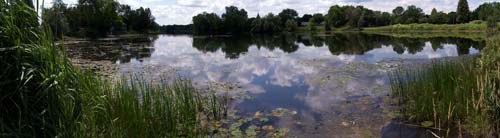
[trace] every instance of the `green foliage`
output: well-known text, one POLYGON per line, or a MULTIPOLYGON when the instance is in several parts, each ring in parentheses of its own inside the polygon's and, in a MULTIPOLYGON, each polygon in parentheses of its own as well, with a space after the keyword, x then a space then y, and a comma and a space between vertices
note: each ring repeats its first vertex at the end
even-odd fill
POLYGON ((469 6, 467 0, 459 0, 459 2, 457 8, 457 22, 460 23, 466 23, 470 21, 470 18, 471 14, 469 8, 469 6))
POLYGON ((173 34, 193 34, 193 25, 191 24, 187 25, 164 25, 160 27, 160 33, 173 34))
POLYGON ((494 64, 499 63, 500 63, 500 35, 496 35, 489 38, 487 41, 488 46, 484 49, 482 51, 481 59, 485 67, 493 67, 497 66, 494 64))
POLYGON ((491 108, 498 108, 498 95, 495 97, 490 97, 490 95, 499 93, 500 91, 488 77, 489 73, 485 70, 477 68, 478 63, 475 58, 462 58, 457 61, 446 60, 442 61, 434 61, 428 65, 421 67, 412 67, 397 71, 392 76, 391 82, 393 94, 398 98, 401 105, 401 110, 403 117, 417 123, 433 122, 431 126, 438 128, 454 128, 460 120, 464 126, 479 125, 480 130, 475 130, 469 127, 464 127, 469 133, 478 136, 486 136, 491 132, 495 132, 495 122, 499 121, 494 119, 492 123, 478 123, 484 122, 497 115, 490 112, 491 108), (497 100, 495 104, 490 104, 485 99, 497 100))
POLYGON ((448 15, 445 13, 441 11, 438 12, 435 8, 432 11, 428 21, 428 23, 437 24, 444 24, 448 23, 449 19, 448 15))
POLYGON ((129 32, 137 32, 146 33, 156 30, 158 26, 154 20, 156 19, 153 17, 149 8, 144 8, 140 7, 139 9, 133 10, 127 5, 120 5, 117 1, 111 0, 80 0, 76 6, 68 7, 61 1, 56 1, 52 7, 44 10, 42 17, 43 21, 53 29, 54 34, 58 37, 67 32, 68 35, 82 37, 93 37, 91 38, 101 37, 110 34, 129 32))
MULTIPOLYGON (((500 3, 498 2, 494 2, 490 3, 484 3, 479 6, 475 11, 474 9, 473 15, 477 16, 476 19, 481 20, 488 20, 488 17, 495 16, 499 16, 500 14, 500 3)), ((497 18, 498 20, 498 17, 497 18)))
POLYGON ((252 26, 251 32, 256 33, 267 33, 278 32, 282 31, 281 24, 280 26, 281 18, 280 20, 279 16, 276 16, 271 13, 269 13, 269 14, 262 18, 258 18, 253 21, 252 26))
POLYGON ((193 17, 193 24, 194 32, 198 34, 211 34, 220 32, 222 26, 222 20, 219 16, 214 13, 208 13, 204 12, 202 13, 197 15, 193 17))
POLYGON ((498 115, 500 112, 500 89, 498 85, 500 81, 499 62, 498 54, 499 56, 500 37, 496 36, 488 38, 486 47, 481 53, 481 58, 471 57, 465 57, 453 60, 436 60, 418 67, 411 66, 394 72, 390 75, 391 79, 392 92, 399 100, 404 118, 416 123, 427 124, 436 128, 453 128, 457 126, 465 129, 465 132, 473 137, 497 137, 500 131, 500 118, 498 115))
POLYGON ((281 21, 281 25, 285 26, 287 21, 290 20, 296 20, 298 18, 298 14, 297 11, 296 11, 292 9, 285 9, 281 11, 278 15, 280 17, 281 21))
POLYGON ((22 2, 12 2, 0 1, 0 45, 0 66, 5 67, 0 69, 0 94, 0 136, 5 137, 202 137, 209 132, 202 124, 210 123, 213 119, 218 119, 225 110, 225 99, 220 99, 210 94, 202 94, 192 86, 190 81, 179 80, 172 83, 147 81, 137 77, 123 77, 123 81, 113 82, 106 82, 91 74, 82 72, 73 66, 63 47, 55 44, 46 26, 39 26, 37 13, 30 7, 22 2))
POLYGON ((291 20, 287 20, 285 24, 285 31, 292 32, 296 30, 298 26, 297 27, 297 22, 295 20, 289 19, 291 20))
POLYGON ((406 10, 403 14, 403 19, 404 23, 408 24, 413 23, 419 23, 420 19, 424 17, 425 15, 425 14, 422 9, 417 7, 413 5, 409 6, 408 6, 406 10))
POLYGON ((352 6, 341 6, 336 5, 331 7, 330 8, 325 18, 325 22, 331 26, 338 28, 346 26, 356 28, 363 27, 376 26, 380 26, 389 25, 391 22, 391 17, 390 13, 370 10, 361 6, 354 7, 352 6))
POLYGON ((309 21, 307 28, 307 30, 313 32, 317 31, 317 30, 316 26, 314 22, 315 22, 315 18, 311 18, 309 21))
POLYGON ((334 27, 339 27, 343 26, 346 22, 346 18, 345 16, 344 9, 337 5, 335 5, 331 7, 330 8, 327 15, 326 14, 326 19, 329 24, 334 27))
POLYGON ((319 13, 315 13, 317 14, 314 14, 312 18, 314 18, 314 22, 313 23, 317 25, 321 24, 324 20, 325 20, 323 15, 319 13))
MULTIPOLYGON (((120 14, 124 24, 125 24, 125 30, 138 32, 143 33, 147 33, 150 31, 154 30, 157 25, 154 20, 156 20, 155 19, 152 14, 150 9, 141 7, 135 10, 133 10, 127 5, 120 5, 119 11, 118 13, 120 14)), ((117 26, 118 30, 121 26, 117 26)))
POLYGON ((487 22, 487 27, 494 30, 494 31, 498 31, 499 27, 498 22, 498 18, 494 17, 495 16, 491 16, 486 20, 487 22))
POLYGON ((299 20, 299 24, 303 22, 307 22, 311 19, 310 18, 314 17, 310 14, 305 14, 300 18, 299 18, 298 22, 299 20))
POLYGON ((247 12, 243 9, 239 10, 238 8, 234 6, 229 6, 231 7, 225 7, 226 11, 223 15, 222 13, 222 18, 224 26, 223 25, 224 32, 235 34, 233 33, 239 33, 246 32, 249 30, 248 27, 248 17, 247 12))
POLYGON ((482 21, 475 21, 465 24, 458 24, 454 25, 446 24, 430 24, 426 23, 422 24, 399 24, 387 26, 377 27, 373 27, 365 28, 362 30, 367 31, 372 31, 393 32, 409 32, 407 31, 416 32, 477 32, 486 31, 487 27, 486 22, 482 21))
POLYGON ((63 35, 69 32, 69 24, 64 14, 63 13, 65 12, 66 8, 66 4, 64 4, 62 0, 57 0, 53 2, 53 4, 52 8, 48 9, 43 9, 43 13, 42 17, 43 23, 47 25, 51 28, 52 28, 52 34, 54 34, 54 36, 58 38, 62 38, 63 35))
POLYGON ((119 7, 119 3, 113 0, 79 0, 75 11, 81 15, 78 20, 81 26, 77 26, 83 32, 85 36, 90 37, 102 37, 106 35, 110 32, 112 27, 120 26, 124 23, 120 19, 120 17, 117 12, 119 7))
MULTIPOLYGON (((259 17, 247 19, 246 16, 246 12, 238 11, 238 8, 233 6, 230 11, 236 11, 234 13, 242 13, 233 15, 241 15, 242 18, 234 18, 240 20, 229 21, 223 18, 224 25, 217 25, 226 27, 219 30, 213 31, 206 34, 234 33, 234 29, 240 30, 238 32, 247 32, 249 31, 254 33, 277 32, 289 30, 286 26, 286 22, 289 20, 294 20, 303 28, 298 30, 309 30, 312 28, 303 27, 302 23, 309 22, 310 18, 314 18, 313 24, 318 25, 324 22, 325 30, 329 31, 333 27, 338 29, 335 30, 344 30, 348 29, 370 27, 406 24, 413 26, 421 27, 424 29, 432 29, 433 26, 421 25, 412 25, 418 23, 423 24, 427 23, 434 24, 448 24, 467 23, 472 19, 478 19, 487 20, 482 16, 486 16, 489 13, 496 13, 499 4, 495 3, 486 3, 482 5, 472 14, 469 12, 466 0, 461 0, 458 9, 467 9, 456 12, 451 12, 447 13, 433 9, 430 15, 426 15, 421 8, 414 5, 410 5, 405 8, 400 6, 395 8, 392 13, 372 10, 361 6, 356 6, 346 5, 344 6, 334 5, 330 7, 327 14, 323 16, 324 15, 318 13, 313 15, 305 14, 299 18, 297 11, 290 9, 285 9, 276 16, 280 20, 278 26, 275 26, 274 22, 269 20, 269 17, 266 21, 259 17), (264 23, 266 23, 267 29, 263 29, 264 23), (246 21, 247 24, 241 25, 235 25, 238 24, 242 24, 246 21), (231 28, 229 32, 227 28, 231 28)), ((477 26, 459 25, 459 28, 451 28, 445 30, 463 30, 482 29, 481 26, 477 26)), ((500 17, 494 16, 496 15, 500 16, 500 14, 490 14, 498 21, 500 17)), ((204 24, 198 23, 194 23, 195 20, 192 22, 198 26, 204 24)), ((195 27, 195 29, 200 28, 208 28, 206 27, 195 27)), ((478 32, 483 30, 474 30, 478 32)), ((405 29, 409 27, 401 27, 405 29)))

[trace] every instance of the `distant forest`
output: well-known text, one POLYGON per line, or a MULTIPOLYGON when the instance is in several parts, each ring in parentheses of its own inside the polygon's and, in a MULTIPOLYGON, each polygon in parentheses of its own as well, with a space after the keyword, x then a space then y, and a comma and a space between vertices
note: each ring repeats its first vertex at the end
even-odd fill
POLYGON ((260 14, 255 17, 249 18, 245 9, 240 9, 234 6, 226 7, 225 12, 220 16, 214 13, 210 13, 204 12, 193 17, 192 19, 193 23, 191 28, 184 26, 171 27, 170 30, 174 28, 181 29, 191 29, 197 34, 230 34, 250 32, 255 33, 281 32, 286 31, 292 32, 297 30, 299 26, 303 26, 310 31, 315 31, 317 26, 321 26, 327 31, 334 29, 357 29, 365 27, 388 26, 386 25, 401 24, 426 23, 435 24, 456 24, 467 23, 474 20, 482 20, 487 21, 492 28, 496 27, 500 17, 500 2, 484 3, 473 11, 470 11, 467 0, 459 0, 458 6, 456 11, 447 13, 438 10, 434 8, 430 14, 425 14, 422 9, 413 5, 406 7, 399 6, 392 10, 392 13, 372 10, 361 6, 343 6, 335 5, 330 7, 326 15, 320 13, 314 14, 304 14, 301 18, 296 10, 292 9, 284 9, 278 14, 269 13, 261 18, 260 14))
POLYGON ((111 34, 136 33, 149 33, 157 31, 159 29, 159 25, 155 21, 150 9, 141 7, 137 9, 133 9, 128 5, 121 4, 113 0, 78 0, 77 5, 69 6, 61 0, 54 0, 52 7, 44 9, 42 14, 43 24, 50 26, 54 34, 59 38, 64 35, 79 37, 89 37, 93 38, 100 37, 111 34))
POLYGON ((321 13, 311 14, 305 14, 300 17, 297 11, 293 9, 285 9, 276 15, 271 12, 263 16, 259 15, 255 17, 249 18, 246 10, 233 6, 226 7, 225 12, 220 16, 214 13, 210 13, 204 12, 197 15, 192 18, 192 24, 186 25, 165 25, 161 26, 157 24, 151 10, 147 8, 132 9, 129 5, 121 4, 114 0, 78 0, 77 4, 68 6, 61 0, 55 0, 51 8, 44 9, 42 14, 43 24, 50 26, 55 35, 59 38, 64 35, 68 36, 97 38, 112 34, 141 33, 193 34, 227 34, 250 33, 266 33, 304 31, 315 31, 319 29, 324 29, 325 31, 338 30, 358 30, 365 27, 373 27, 400 24, 426 23, 435 24, 456 24, 467 23, 474 20, 482 20, 488 22, 488 26, 493 28, 497 27, 497 23, 500 19, 500 2, 484 3, 472 11, 469 8, 467 0, 459 0, 458 6, 456 11, 447 13, 433 9, 430 14, 425 14, 421 8, 412 5, 405 7, 398 6, 390 12, 385 12, 373 10, 360 6, 341 6, 337 5, 331 6, 325 15, 321 13))

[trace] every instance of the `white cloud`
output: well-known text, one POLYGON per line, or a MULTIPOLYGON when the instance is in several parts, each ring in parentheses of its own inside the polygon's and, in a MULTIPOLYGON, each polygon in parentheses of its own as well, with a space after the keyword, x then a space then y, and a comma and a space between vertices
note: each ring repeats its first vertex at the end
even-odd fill
MULTIPOLYGON (((308 13, 326 13, 329 7, 336 4, 341 5, 362 5, 371 9, 386 11, 390 11, 397 6, 402 6, 415 5, 422 8, 426 13, 430 12, 434 8, 448 12, 455 10, 458 0, 119 0, 120 3, 132 5, 134 7, 150 7, 159 24, 187 24, 191 23, 191 17, 204 11, 213 12, 220 14, 224 11, 224 7, 232 5, 246 9, 250 17, 255 16, 259 13, 262 14, 266 14, 270 12, 277 13, 286 8, 291 8, 297 10, 300 15, 308 13)), ((479 5, 484 2, 500 1, 500 0, 469 0, 470 9, 474 9, 479 5)), ((64 0, 64 2, 71 4, 75 4, 77 0, 64 0)), ((51 1, 47 0, 44 4, 50 5, 51 1)))

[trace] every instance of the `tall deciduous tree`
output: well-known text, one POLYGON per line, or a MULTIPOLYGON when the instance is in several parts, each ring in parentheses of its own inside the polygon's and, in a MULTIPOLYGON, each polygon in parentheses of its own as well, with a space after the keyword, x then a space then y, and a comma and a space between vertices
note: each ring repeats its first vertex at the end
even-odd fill
POLYGON ((243 9, 241 9, 241 10, 234 6, 229 6, 231 7, 226 7, 226 11, 223 15, 222 13, 222 18, 224 26, 225 31, 229 33, 240 33, 245 31, 249 31, 247 30, 248 26, 248 16, 247 12, 243 9))
POLYGON ((297 22, 295 20, 291 19, 289 20, 287 20, 285 24, 285 31, 292 32, 296 30, 297 28, 297 22))
POLYGON ((281 25, 285 25, 288 20, 296 20, 298 18, 298 14, 297 11, 296 11, 292 9, 285 9, 278 14, 278 15, 281 19, 281 25))
POLYGON ((320 24, 324 21, 324 17, 323 14, 319 13, 317 13, 313 15, 313 17, 315 22, 314 23, 318 25, 320 24))
POLYGON ((330 7, 326 18, 327 23, 334 27, 340 27, 344 25, 347 21, 346 20, 346 16, 345 12, 343 8, 337 5, 335 5, 330 7))
POLYGON ((467 0, 459 0, 459 2, 457 8, 457 19, 456 19, 458 23, 466 23, 470 21, 470 13, 469 6, 467 0))
POLYGON ((51 29, 52 33, 56 36, 54 37, 60 38, 69 31, 69 25, 65 15, 66 5, 62 0, 54 0, 53 5, 51 8, 44 9, 43 11, 42 18, 43 24, 48 25, 51 29))

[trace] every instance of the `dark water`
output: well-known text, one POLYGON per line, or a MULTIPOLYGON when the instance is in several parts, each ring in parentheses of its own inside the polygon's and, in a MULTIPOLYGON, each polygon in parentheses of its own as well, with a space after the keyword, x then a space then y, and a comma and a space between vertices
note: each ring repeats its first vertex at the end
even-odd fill
POLYGON ((390 89, 387 73, 399 66, 438 58, 453 57, 478 53, 485 43, 468 39, 456 38, 398 38, 386 36, 353 33, 352 34, 307 35, 229 36, 208 37, 198 36, 176 36, 162 35, 92 42, 88 44, 69 46, 71 52, 74 58, 85 59, 94 61, 107 60, 119 65, 119 72, 143 72, 153 77, 165 75, 190 77, 199 88, 209 87, 214 91, 227 94, 234 97, 231 106, 238 116, 255 117, 257 112, 269 116, 270 120, 260 125, 271 125, 277 128, 286 128, 290 130, 287 137, 414 137, 427 137, 427 132, 392 122, 395 117, 394 104, 389 97, 390 89), (272 115, 277 111, 286 111, 285 115, 272 115))

